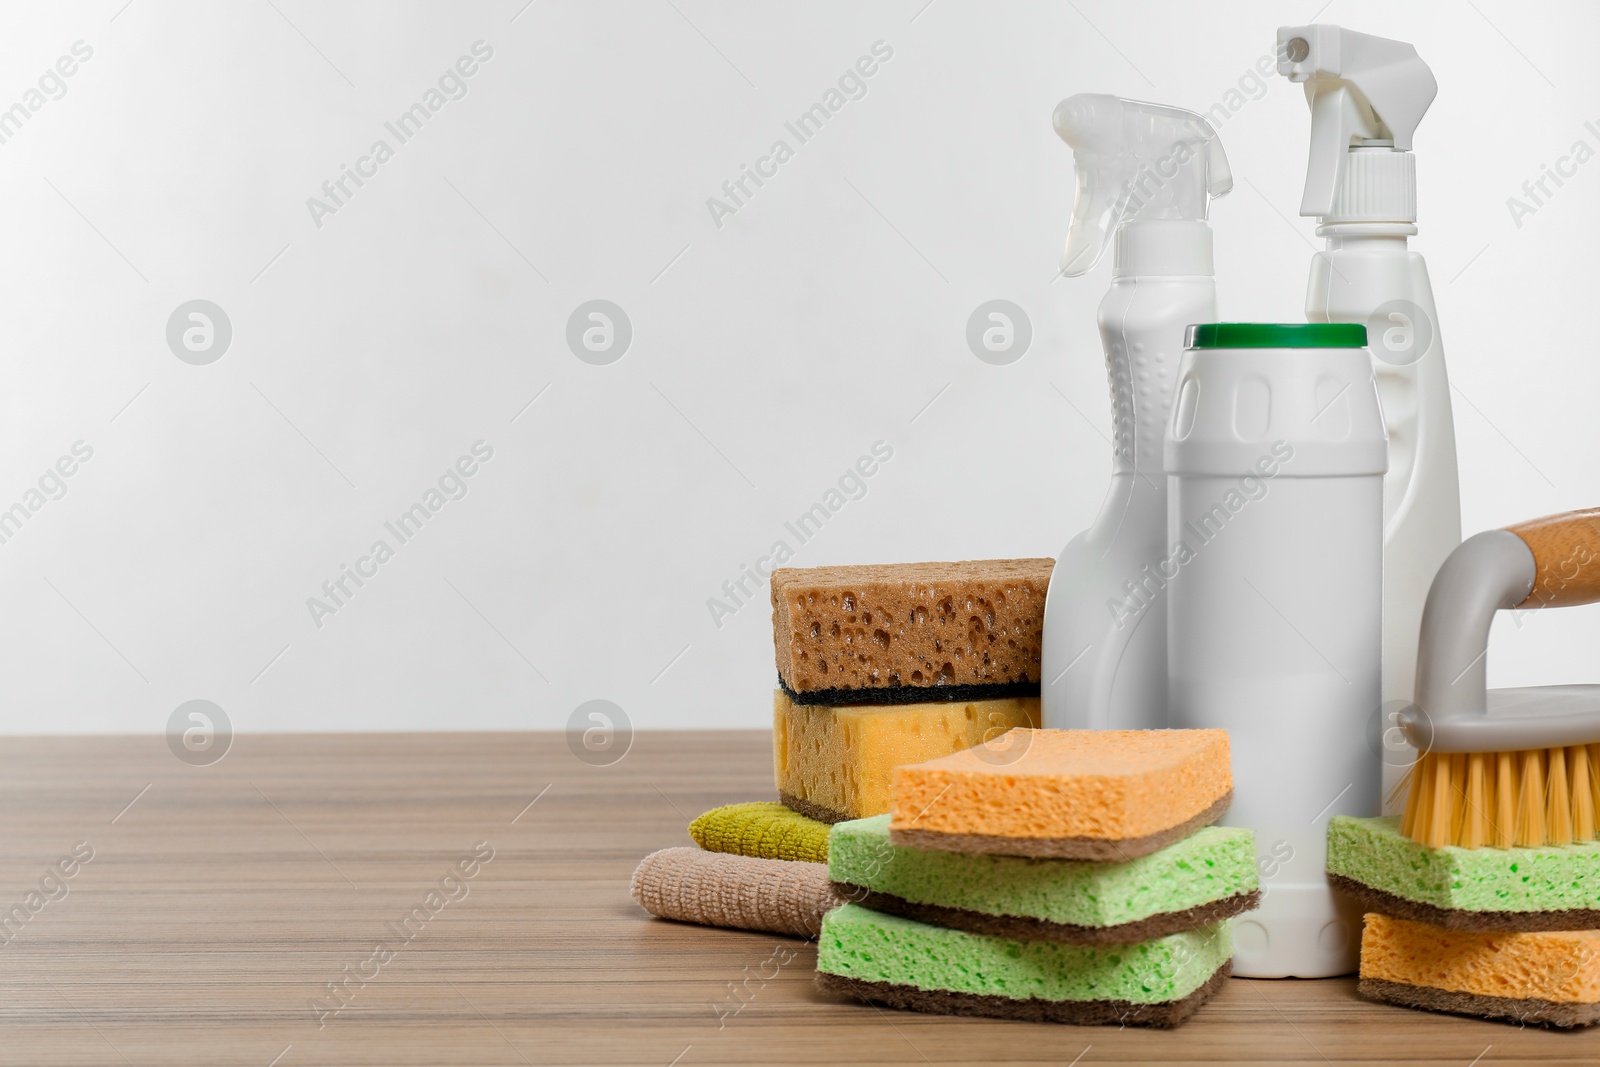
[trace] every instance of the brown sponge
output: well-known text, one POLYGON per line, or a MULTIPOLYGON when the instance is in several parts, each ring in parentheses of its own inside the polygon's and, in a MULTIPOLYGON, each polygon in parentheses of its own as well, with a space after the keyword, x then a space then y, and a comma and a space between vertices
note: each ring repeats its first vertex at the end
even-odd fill
POLYGON ((826 864, 754 858, 685 847, 662 849, 644 858, 631 876, 630 894, 647 912, 660 917, 704 925, 763 931, 813 938, 819 934, 824 913, 845 901, 829 881, 826 864))
POLYGON ((1037 695, 1039 691, 1043 610, 1053 559, 1025 559, 777 569, 771 578, 776 663, 781 685, 797 704, 901 703, 1037 695))

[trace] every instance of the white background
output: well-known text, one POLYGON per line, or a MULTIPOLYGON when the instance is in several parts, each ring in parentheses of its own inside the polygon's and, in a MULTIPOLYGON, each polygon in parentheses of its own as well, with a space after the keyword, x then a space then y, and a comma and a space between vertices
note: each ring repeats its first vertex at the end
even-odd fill
MULTIPOLYGON (((1600 7, 1521 3, 1065 3, 898 2, 758 5, 706 0, 436 4, 108 2, 9 6, 0 15, 0 108, 12 105, 80 39, 94 55, 1 149, 0 509, 17 501, 79 439, 94 455, 0 550, 0 730, 19 733, 159 732, 180 701, 212 699, 244 730, 559 728, 584 700, 615 700, 639 727, 767 725, 774 671, 765 593, 716 627, 705 602, 760 555, 878 439, 894 456, 793 560, 797 564, 1052 555, 1094 516, 1109 472, 1108 401, 1093 316, 1110 271, 1052 283, 1070 206, 1071 156, 1049 125, 1056 101, 1093 90, 1206 110, 1244 83, 1246 103, 1219 128, 1238 184, 1213 210, 1224 318, 1300 321, 1314 223, 1297 217, 1309 120, 1299 87, 1249 76, 1282 25, 1317 19, 1414 42, 1442 87, 1416 138, 1422 228, 1453 380, 1467 531, 1600 502, 1595 412, 1600 162, 1591 162, 1518 229, 1505 202, 1581 138, 1600 149, 1600 7), (336 614, 315 625, 306 601, 357 557, 479 439, 495 457, 336 614), (1035 337, 1020 363, 986 366, 963 340, 971 310, 998 297, 1025 308, 1035 337), (595 297, 624 307, 635 336, 620 362, 588 366, 566 347, 568 315, 595 297), (179 361, 164 336, 172 310, 195 297, 215 301, 232 320, 232 346, 210 366, 179 361), (783 129, 880 40, 894 55, 809 144, 783 129), (494 56, 405 146, 384 130, 480 39, 494 56), (382 136, 396 155, 319 229, 305 202, 382 136), (797 154, 719 229, 705 202, 781 137, 797 154)), ((1497 624, 1489 672, 1497 684, 1599 680, 1600 608, 1497 624)))

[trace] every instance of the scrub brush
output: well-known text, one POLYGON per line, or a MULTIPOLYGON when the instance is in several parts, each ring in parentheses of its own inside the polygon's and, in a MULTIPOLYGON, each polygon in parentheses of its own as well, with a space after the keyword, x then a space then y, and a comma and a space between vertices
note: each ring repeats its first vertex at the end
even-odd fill
POLYGON ((1600 508, 1553 516, 1475 535, 1456 548, 1437 572, 1426 600, 1420 632, 1415 703, 1400 714, 1401 730, 1422 755, 1409 773, 1401 833, 1428 847, 1501 848, 1561 845, 1594 839, 1600 819, 1600 685, 1568 685, 1486 690, 1486 652, 1495 611, 1578 605, 1600 600, 1600 508))

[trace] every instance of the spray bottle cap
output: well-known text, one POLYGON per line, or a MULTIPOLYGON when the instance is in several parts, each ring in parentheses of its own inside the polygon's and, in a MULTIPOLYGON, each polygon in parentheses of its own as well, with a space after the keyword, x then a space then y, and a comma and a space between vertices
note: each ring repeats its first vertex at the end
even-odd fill
POLYGON ((1199 223, 1195 234, 1174 245, 1151 246, 1147 259, 1160 260, 1169 247, 1177 254, 1165 269, 1128 271, 1118 273, 1209 273, 1209 229, 1204 225, 1210 198, 1223 195, 1233 187, 1228 161, 1215 131, 1200 115, 1181 109, 1123 99, 1104 94, 1077 94, 1058 103, 1052 121, 1057 134, 1074 150, 1076 193, 1060 271, 1071 278, 1091 270, 1124 224, 1149 220, 1191 220, 1199 223), (1180 252, 1197 249, 1203 243, 1204 271, 1187 265, 1201 257, 1180 252))
POLYGON ((1437 81, 1412 45, 1327 25, 1280 27, 1277 32, 1278 72, 1295 82, 1303 82, 1312 114, 1309 162, 1300 215, 1319 217, 1326 223, 1415 223, 1415 162, 1411 152, 1414 132, 1437 93, 1437 81))

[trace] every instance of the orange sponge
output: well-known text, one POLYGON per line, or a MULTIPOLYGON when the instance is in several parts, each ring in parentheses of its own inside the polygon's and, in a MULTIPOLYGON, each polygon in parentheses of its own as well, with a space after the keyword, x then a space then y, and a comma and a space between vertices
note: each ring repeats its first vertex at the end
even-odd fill
POLYGON ((945 757, 895 769, 892 783, 891 840, 895 845, 1007 855, 1108 860, 1130 859, 1162 848, 1219 819, 1232 797, 1228 735, 1221 730, 1105 731, 1016 729, 989 743, 945 757))
POLYGON ((1591 1025, 1600 1019, 1600 930, 1513 933, 1449 931, 1418 922, 1369 912, 1366 916, 1361 948, 1359 993, 1369 998, 1413 1007, 1564 1027, 1591 1025))

